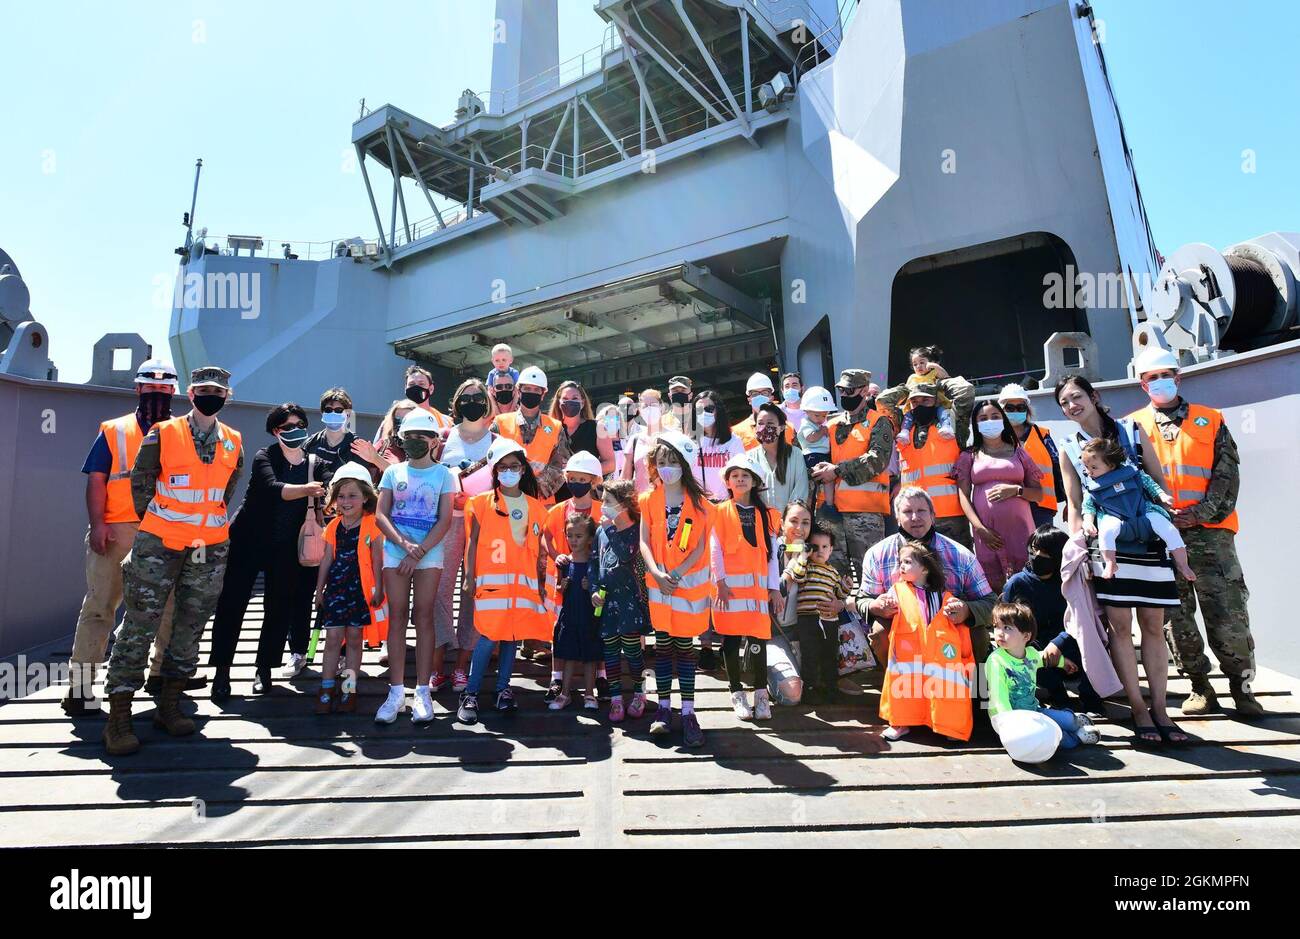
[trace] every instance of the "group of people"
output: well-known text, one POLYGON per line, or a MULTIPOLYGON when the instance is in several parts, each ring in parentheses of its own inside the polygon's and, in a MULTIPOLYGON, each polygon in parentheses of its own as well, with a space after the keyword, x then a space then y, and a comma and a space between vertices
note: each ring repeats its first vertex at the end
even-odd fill
POLYGON ((952 739, 969 740, 977 712, 987 710, 1012 754, 1036 719, 1062 748, 1094 742, 1103 698, 1124 692, 1138 743, 1175 746, 1188 740, 1166 710, 1166 668, 1147 667, 1149 702, 1140 691, 1131 631, 1135 609, 1145 663, 1163 662, 1166 640, 1191 687, 1183 715, 1218 708, 1195 612, 1198 606, 1239 715, 1262 713, 1248 686, 1255 662, 1235 548, 1238 452, 1220 412, 1181 398, 1177 360, 1153 348, 1136 365, 1151 405, 1117 420, 1083 376, 1059 381, 1054 398, 1074 427, 1059 440, 1037 424, 1028 392, 1015 384, 980 402, 968 380, 948 375, 936 346, 913 349, 909 381, 882 391, 865 369, 843 369, 834 388, 805 387, 798 373, 749 377, 744 418, 733 422, 725 395, 676 375, 665 386, 596 405, 576 381, 552 388, 540 367, 515 368, 509 346, 496 346, 489 375, 460 382, 445 414, 433 406, 434 375, 414 364, 373 440, 356 436, 348 391, 332 386, 319 399, 320 428, 292 401, 270 409, 242 505, 229 518, 227 508, 245 463, 244 440, 216 417, 231 393, 229 372, 211 365, 190 374, 188 414, 170 416, 178 377, 165 361, 148 361, 136 377, 137 411, 104 423, 87 460, 87 594, 78 624, 65 711, 75 717, 97 709, 93 688, 120 601, 127 603, 103 683, 111 707, 103 738, 111 755, 137 750, 130 703, 142 684, 158 698, 154 724, 174 736, 194 732, 179 703, 198 678, 198 635, 213 616, 211 698, 229 700, 236 643, 259 575, 265 586, 253 694, 300 675, 315 648, 312 625, 325 639, 316 713, 355 712, 363 648, 382 646, 390 686, 374 720, 431 722, 434 696, 451 689, 458 721, 474 723, 483 707, 514 711, 514 659, 550 656, 549 709, 603 707, 614 724, 650 716, 650 734, 679 733, 688 747, 704 742, 694 707, 696 670, 722 668, 738 719, 764 722, 775 705, 842 703, 840 643, 861 627, 882 670, 880 710, 890 740, 921 726, 952 739), (415 696, 406 691, 408 627, 415 626, 415 696))

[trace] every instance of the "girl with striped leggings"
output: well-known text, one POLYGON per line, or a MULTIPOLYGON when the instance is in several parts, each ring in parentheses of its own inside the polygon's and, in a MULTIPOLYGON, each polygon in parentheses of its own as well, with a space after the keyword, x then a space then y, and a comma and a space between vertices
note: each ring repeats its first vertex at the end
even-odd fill
POLYGON ((592 597, 604 646, 604 662, 610 689, 610 721, 619 723, 626 717, 638 720, 644 713, 646 702, 644 691, 642 637, 652 632, 645 580, 645 567, 639 551, 639 514, 633 482, 626 480, 614 480, 607 484, 601 504, 603 524, 598 534, 593 566, 592 597), (633 696, 625 711, 623 693, 622 658, 627 660, 633 696))

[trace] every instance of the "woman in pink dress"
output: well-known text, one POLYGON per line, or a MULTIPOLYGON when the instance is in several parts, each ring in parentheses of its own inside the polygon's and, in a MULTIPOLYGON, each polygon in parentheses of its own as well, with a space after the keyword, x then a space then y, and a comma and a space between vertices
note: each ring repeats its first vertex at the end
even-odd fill
POLYGON ((1012 425, 999 404, 990 400, 980 405, 975 412, 975 443, 960 455, 954 469, 962 509, 971 524, 975 539, 975 554, 994 591, 1000 591, 1010 575, 1022 569, 1028 560, 1028 541, 1035 528, 1031 506, 1041 495, 1041 473, 1031 457, 1019 443, 1012 425))

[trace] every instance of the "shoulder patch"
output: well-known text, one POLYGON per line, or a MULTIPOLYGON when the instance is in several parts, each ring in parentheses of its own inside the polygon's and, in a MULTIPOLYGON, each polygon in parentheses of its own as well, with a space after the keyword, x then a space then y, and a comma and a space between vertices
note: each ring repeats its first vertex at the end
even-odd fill
POLYGON ((1203 427, 1208 426, 1210 422, 1209 419, 1203 416, 1198 416, 1193 422, 1198 426, 1203 427))

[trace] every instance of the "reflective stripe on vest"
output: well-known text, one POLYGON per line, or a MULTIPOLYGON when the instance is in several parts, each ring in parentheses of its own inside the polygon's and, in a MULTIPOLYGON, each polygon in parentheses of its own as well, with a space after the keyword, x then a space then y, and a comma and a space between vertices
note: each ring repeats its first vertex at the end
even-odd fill
MULTIPOLYGON (((843 480, 837 479, 834 484, 834 506, 842 512, 867 512, 881 514, 889 514, 889 474, 886 466, 875 478, 864 483, 850 484, 843 480)), ((863 456, 869 451, 871 436, 879 420, 888 420, 882 413, 869 411, 865 420, 853 424, 850 432, 843 443, 836 443, 838 426, 848 422, 842 415, 832 419, 827 425, 830 447, 829 454, 830 462, 837 464, 863 456)))
POLYGON ((659 604, 668 606, 672 611, 695 615, 707 613, 712 602, 711 598, 707 596, 696 600, 690 600, 680 597, 676 593, 668 595, 663 594, 658 588, 648 588, 648 595, 650 604, 659 604))
POLYGON ((212 463, 204 463, 198 455, 193 435, 187 417, 177 417, 155 424, 159 445, 160 472, 154 495, 141 522, 141 530, 157 535, 168 549, 179 550, 199 544, 210 545, 226 541, 228 537, 227 508, 224 501, 225 489, 238 464, 242 439, 238 432, 219 422, 214 430, 218 437, 212 463))
MULTIPOLYGON (((1162 466, 1167 486, 1173 496, 1175 509, 1190 508, 1203 500, 1213 477, 1214 447, 1223 418, 1217 410, 1201 405, 1189 404, 1187 416, 1179 426, 1179 431, 1173 441, 1165 441, 1156 422, 1154 405, 1133 413, 1130 418, 1144 430, 1162 466)), ((1240 529, 1236 510, 1222 521, 1200 523, 1207 528, 1223 528, 1235 532, 1240 529)))
POLYGON ((101 424, 100 428, 110 451, 111 464, 106 485, 106 496, 104 510, 104 521, 110 524, 139 522, 139 517, 136 512, 130 482, 130 477, 143 437, 136 414, 132 413, 101 424))
MULTIPOLYGON (((472 497, 465 506, 465 521, 468 531, 477 523, 478 535, 474 559, 474 625, 481 635, 492 641, 549 640, 553 634, 553 618, 547 615, 547 605, 539 595, 540 582, 535 574, 540 556, 542 526, 545 520, 545 511, 539 500, 527 496, 527 532, 522 544, 515 541, 509 515, 502 512, 495 489, 472 497)), ((467 558, 470 547, 468 539, 466 545, 467 558)))
MULTIPOLYGON (((763 545, 763 521, 754 510, 755 544, 751 544, 746 537, 739 507, 732 499, 716 505, 714 516, 714 537, 721 554, 722 569, 716 573, 727 588, 728 596, 713 608, 713 627, 719 635, 745 636, 761 639, 771 638, 771 628, 768 579, 770 564, 766 549, 770 550, 770 536, 767 547, 763 545)), ((768 509, 767 524, 769 535, 779 531, 779 520, 772 509, 768 509)))
POLYGON ((898 448, 900 467, 900 479, 903 486, 916 485, 924 489, 934 503, 935 516, 939 518, 956 517, 962 515, 956 482, 951 475, 960 450, 955 441, 943 437, 932 427, 923 447, 917 448, 910 438, 898 448))
POLYGON ((891 589, 899 608, 890 627, 889 652, 879 705, 880 716, 894 726, 927 725, 940 734, 968 740, 973 726, 972 697, 975 663, 967 627, 954 625, 942 610, 942 605, 952 594, 944 593, 939 610, 927 622, 913 587, 899 581, 891 589))
POLYGON ((1042 475, 1040 482, 1043 494, 1036 503, 1044 509, 1055 511, 1058 507, 1056 496, 1056 481, 1051 459, 1051 455, 1042 437, 1045 432, 1038 427, 1031 425, 1029 433, 1022 445, 1042 475))
POLYGON ((890 659, 888 663, 888 669, 895 674, 914 674, 918 673, 924 676, 950 681, 969 689, 973 686, 971 681, 963 672, 933 663, 918 661, 909 662, 890 659))
POLYGON ((657 484, 649 491, 638 495, 640 514, 649 529, 649 546, 656 565, 665 570, 679 569, 684 561, 699 549, 692 569, 681 572, 681 579, 672 594, 665 594, 647 570, 645 577, 652 624, 655 629, 675 637, 691 637, 704 633, 709 625, 709 610, 713 594, 708 547, 713 525, 714 507, 706 502, 697 508, 687 495, 681 507, 678 526, 673 537, 668 539, 665 496, 662 484, 657 484), (689 530, 684 546, 680 540, 683 532, 689 530))

